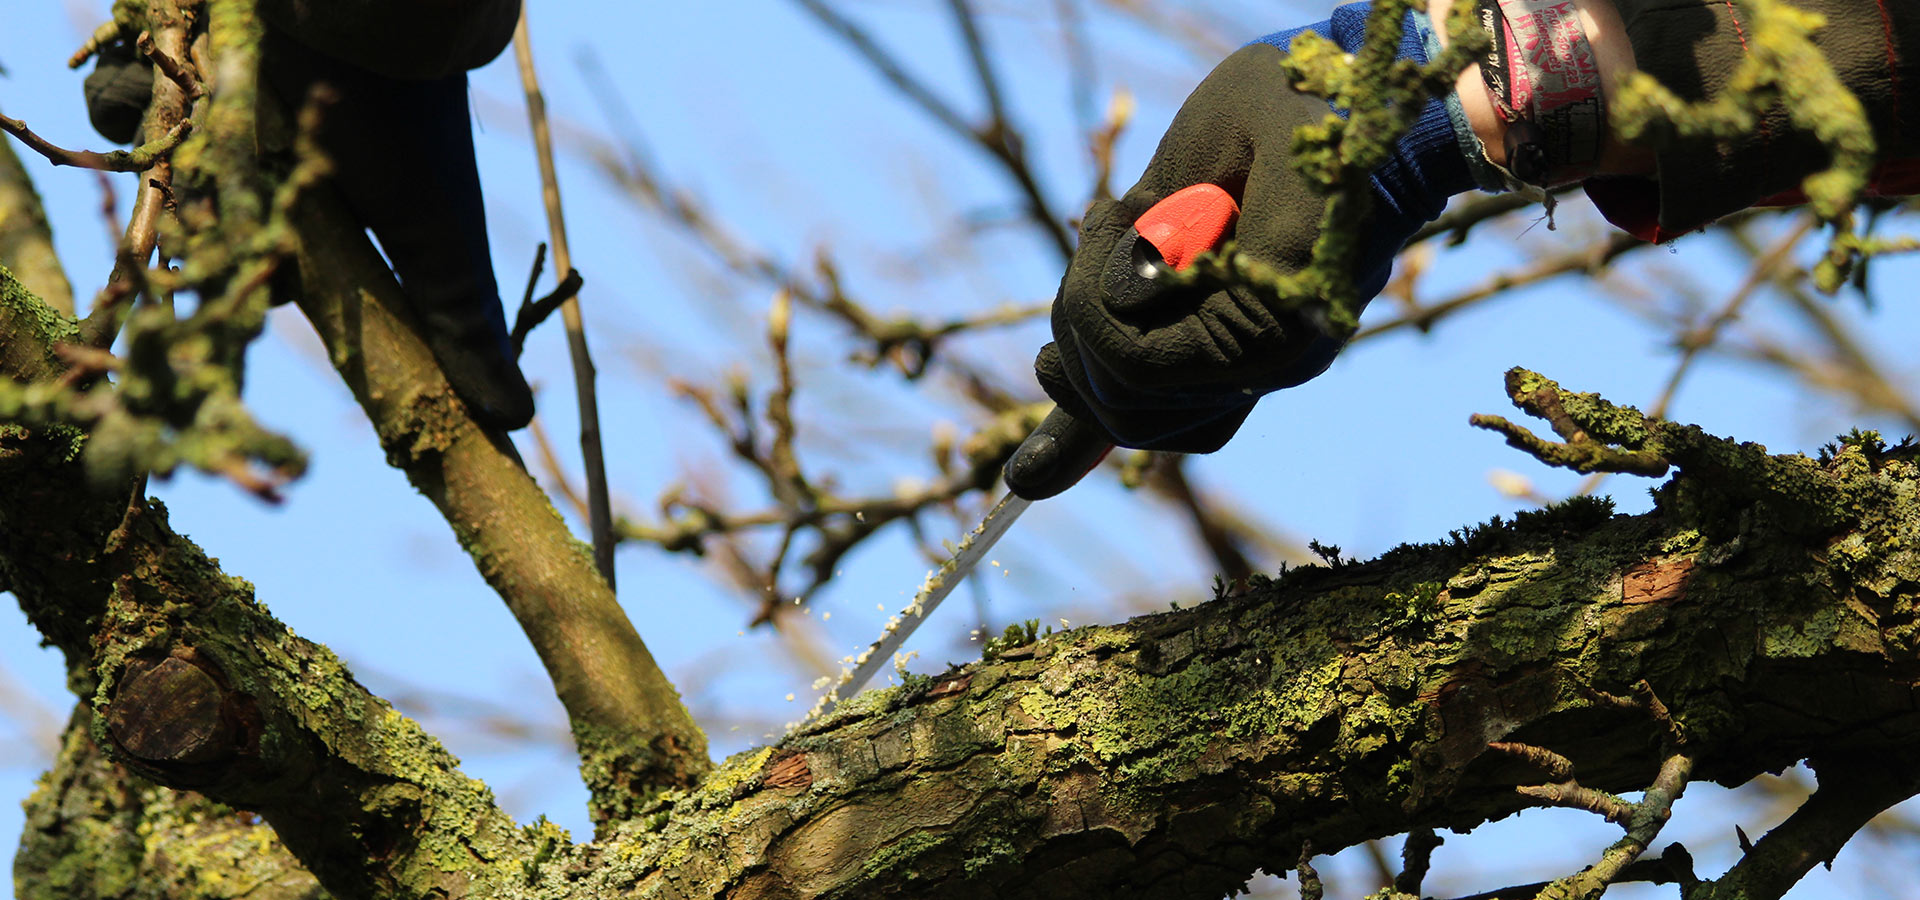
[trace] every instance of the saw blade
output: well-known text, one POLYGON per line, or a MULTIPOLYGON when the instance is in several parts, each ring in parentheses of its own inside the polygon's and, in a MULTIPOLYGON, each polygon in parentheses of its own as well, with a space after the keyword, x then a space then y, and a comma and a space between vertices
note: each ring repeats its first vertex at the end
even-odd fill
POLYGON ((928 575, 911 603, 895 617, 881 637, 855 660, 855 668, 841 679, 816 705, 807 717, 809 721, 829 712, 839 703, 855 695, 883 666, 887 665, 904 642, 987 554, 1032 501, 1009 492, 990 510, 979 524, 965 536, 950 559, 928 575))

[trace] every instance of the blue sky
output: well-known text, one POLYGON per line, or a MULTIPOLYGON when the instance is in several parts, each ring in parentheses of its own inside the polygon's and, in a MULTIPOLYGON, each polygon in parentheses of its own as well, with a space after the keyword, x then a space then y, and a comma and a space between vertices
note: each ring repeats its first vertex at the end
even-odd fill
MULTIPOLYGON (((1060 263, 1030 231, 966 227, 1012 208, 1018 199, 983 155, 955 143, 784 0, 637 5, 535 2, 533 27, 551 108, 566 129, 614 130, 595 101, 594 83, 623 97, 653 164, 703 200, 739 238, 804 271, 819 248, 830 248, 852 292, 876 308, 936 316, 1049 298, 1060 263)), ((259 418, 292 434, 313 456, 311 473, 268 508, 223 483, 188 474, 154 486, 174 520, 297 631, 340 652, 370 688, 425 719, 522 820, 542 813, 584 834, 583 795, 564 744, 525 748, 449 722, 449 696, 487 702, 563 734, 563 718, 528 646, 430 507, 384 461, 370 431, 294 312, 280 309, 249 358, 249 398, 259 418)), ((1579 479, 1543 468, 1465 422, 1472 412, 1507 413, 1500 373, 1518 364, 1622 402, 1651 403, 1672 370, 1671 335, 1588 284, 1558 281, 1447 319, 1426 336, 1409 332, 1354 348, 1318 381, 1268 399, 1227 449, 1195 464, 1199 484, 1302 542, 1310 536, 1362 557, 1528 505, 1494 489, 1489 472, 1516 471, 1550 497, 1571 492, 1579 479)), ((624 197, 575 154, 560 170, 587 319, 602 373, 601 403, 614 494, 640 514, 691 469, 751 506, 756 488, 725 469, 725 446, 664 380, 717 384, 735 367, 764 375, 769 365, 755 326, 771 291, 722 276, 702 249, 624 197)), ((1174 515, 1100 477, 1029 512, 996 555, 1004 566, 985 586, 989 621, 1103 622, 1205 592, 1213 573, 1174 515)), ((816 673, 789 662, 769 633, 742 633, 752 605, 702 561, 630 546, 618 556, 623 601, 656 655, 708 720, 717 753, 760 743, 766 729, 731 721, 786 722, 805 708, 816 673)), ((931 474, 918 447, 942 420, 968 430, 947 383, 905 390, 883 374, 846 370, 840 326, 804 311, 795 323, 803 447, 850 490, 876 491, 931 474)), ((1007 62, 1006 89, 1056 205, 1076 209, 1090 183, 1073 102, 1046 13, 995 3, 988 35, 1007 62)), ((1752 364, 1709 359, 1685 385, 1673 416, 1780 450, 1809 450, 1851 425, 1880 422, 1752 364)), ((64 60, 101 11, 35 2, 10 11, 0 38, 0 108, 61 144, 97 147, 64 60)), ((479 151, 500 282, 514 296, 545 223, 510 57, 474 74, 479 151)), ((1137 119, 1118 147, 1119 187, 1136 174, 1181 98, 1216 57, 1165 40, 1103 6, 1090 25, 1100 107, 1117 84, 1138 98, 1137 119)), ((1580 816, 1532 812, 1442 849, 1435 864, 1467 892, 1575 869, 1614 836, 1580 816)), ((852 554, 808 621, 835 654, 861 647, 919 583, 926 567, 904 533, 852 554)), ((981 111, 941 2, 846 2, 844 6, 971 115, 981 111)), ((58 246, 81 297, 96 291, 112 258, 95 175, 26 160, 54 218, 58 246)), ((1617 287, 1646 305, 1724 299, 1741 275, 1724 240, 1697 236, 1642 253, 1617 287)), ((1433 299, 1506 267, 1604 233, 1581 202, 1566 207, 1558 230, 1490 232, 1434 261, 1420 294, 1433 299)), ((1920 311, 1893 292, 1917 271, 1911 261, 1887 261, 1874 275, 1883 300, 1870 314, 1851 296, 1829 302, 1864 340, 1902 367, 1920 311)), ((69 705, 58 666, 10 602, 0 604, 0 673, 61 719, 69 705)), ((556 324, 533 337, 526 362, 557 444, 567 452, 574 429, 564 340, 556 324)), ((0 716, 0 847, 15 844, 21 799, 43 764, 23 742, 19 717, 0 716)), ((1325 6, 1198 2, 1171 8, 1232 22, 1218 31, 1230 43, 1324 16, 1325 6)), ((972 364, 1019 384, 1046 332, 1037 323, 973 338, 953 348, 972 364)), ((972 657, 962 613, 915 639, 922 670, 972 657)), ((1731 821, 1702 786, 1675 827, 1723 838, 1731 821)), ((1802 324, 1763 301, 1752 321, 1785 341, 1800 336, 1802 324)), ((1649 481, 1617 478, 1608 488, 1625 512, 1644 509, 1649 481)), ((1791 896, 1862 888, 1840 868, 1791 896)), ((928 519, 930 540, 961 534, 961 520, 928 519)), ((1757 813, 1739 819, 1756 835, 1768 822, 1757 813)))

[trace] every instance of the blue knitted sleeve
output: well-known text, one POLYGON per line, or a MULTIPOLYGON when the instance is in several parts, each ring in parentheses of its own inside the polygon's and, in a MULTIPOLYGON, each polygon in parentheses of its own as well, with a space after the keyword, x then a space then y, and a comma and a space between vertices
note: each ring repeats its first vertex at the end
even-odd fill
MULTIPOLYGON (((1429 99, 1419 118, 1397 144, 1393 155, 1371 174, 1375 206, 1355 282, 1363 296, 1371 297, 1383 288, 1389 276, 1393 257, 1418 228, 1440 215, 1452 195, 1479 187, 1464 156, 1462 141, 1445 98, 1429 99)), ((1287 51, 1295 38, 1310 30, 1350 52, 1358 52, 1363 41, 1370 3, 1355 3, 1337 7, 1328 20, 1271 34, 1258 40, 1287 51)), ((1404 22, 1396 56, 1424 64, 1430 60, 1432 30, 1423 14, 1410 11, 1404 22)), ((1334 111, 1344 117, 1346 111, 1334 106, 1334 111)))

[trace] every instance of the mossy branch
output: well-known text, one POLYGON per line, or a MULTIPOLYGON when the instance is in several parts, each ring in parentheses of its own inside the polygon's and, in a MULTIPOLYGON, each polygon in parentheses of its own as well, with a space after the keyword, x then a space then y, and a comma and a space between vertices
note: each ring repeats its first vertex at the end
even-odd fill
POLYGON ((327 894, 260 817, 238 811, 195 792, 162 787, 109 760, 91 738, 91 706, 81 703, 62 737, 53 766, 24 804, 25 822, 21 845, 14 859, 14 894, 20 900, 125 900, 138 897, 162 900, 330 900, 327 894))
POLYGON ((68 657, 70 682, 89 704, 86 736, 125 768, 159 784, 196 791, 221 803, 258 812, 318 879, 338 896, 457 897, 484 874, 487 864, 513 852, 521 837, 483 785, 465 777, 439 744, 362 687, 328 650, 296 636, 258 604, 247 582, 227 575, 195 545, 172 530, 158 502, 128 506, 124 490, 99 492, 57 431, 19 431, 0 443, 0 580, 19 600, 30 622, 68 657))
POLYGON ((1549 441, 1500 416, 1475 414, 1470 423, 1503 434, 1508 443, 1545 463, 1585 473, 1606 472, 1658 477, 1673 464, 1690 476, 1683 488, 1698 500, 1732 513, 1748 503, 1764 503, 1780 514, 1784 523, 1802 533, 1824 532, 1841 527, 1859 515, 1867 499, 1850 494, 1841 473, 1858 467, 1872 468, 1883 462, 1878 436, 1865 435, 1836 449, 1832 460, 1816 461, 1797 454, 1774 457, 1761 445, 1712 436, 1695 426, 1648 418, 1635 408, 1614 405, 1595 394, 1568 392, 1548 378, 1518 367, 1506 373, 1507 392, 1517 407, 1549 422, 1562 441, 1549 441))
POLYGON ((1580 771, 1583 800, 1653 786, 1644 800, 1601 802, 1627 833, 1597 867, 1561 882, 1562 896, 1591 896, 1595 883, 1673 872, 1673 862, 1636 865, 1690 778, 1736 783, 1814 752, 1854 757, 1870 745, 1886 755, 1865 764, 1910 779, 1920 725, 1909 703, 1920 642, 1905 581, 1920 496, 1910 452, 1888 451, 1878 469, 1854 468, 1838 478, 1892 498, 1880 519, 1840 538, 1877 549, 1870 557, 1833 553, 1831 537, 1801 538, 1760 510, 1737 553, 1704 537, 1698 507, 1667 505, 1643 517, 1593 517, 1573 507, 1447 545, 1400 549, 1373 563, 1298 570, 1250 593, 1109 628, 1082 628, 999 649, 995 659, 859 698, 780 744, 733 757, 694 791, 670 793, 594 846, 553 843, 532 876, 585 896, 1029 896, 1214 899, 1271 862, 1422 827, 1468 828, 1537 801, 1514 791, 1540 772, 1488 747, 1523 732, 1555 771, 1580 771), (1447 585, 1418 623, 1404 623, 1404 596, 1425 581, 1447 585))
MULTIPOLYGON (((768 898, 795 896, 1015 896, 1216 899, 1272 859, 1297 859, 1306 843, 1334 849, 1419 827, 1471 827, 1532 802, 1514 790, 1540 773, 1488 748, 1521 735, 1594 791, 1615 792, 1676 781, 1650 749, 1682 732, 1693 777, 1733 784, 1815 753, 1911 780, 1920 728, 1911 706, 1920 642, 1914 623, 1920 476, 1913 451, 1852 441, 1824 463, 1843 493, 1881 499, 1840 533, 1804 537, 1764 504, 1730 543, 1707 536, 1722 519, 1669 488, 1653 514, 1617 518, 1570 506, 1449 544, 1401 548, 1372 563, 1298 569, 1249 593, 1108 628, 1083 628, 1000 649, 996 659, 860 698, 777 746, 740 755, 693 786, 630 805, 595 843, 576 843, 546 822, 515 830, 410 724, 353 684, 328 653, 289 634, 235 581, 167 528, 160 508, 134 518, 109 559, 68 565, 73 546, 104 546, 122 511, 114 497, 87 501, 86 479, 47 445, 0 456, 0 577, 23 601, 38 627, 81 660, 98 712, 92 733, 140 771, 269 812, 283 839, 339 893, 768 898), (137 713, 155 707, 197 714, 208 727, 184 728, 137 713), (1405 598, 1432 596, 1413 619, 1405 598)), ((393 340, 374 306, 370 340, 393 340)))

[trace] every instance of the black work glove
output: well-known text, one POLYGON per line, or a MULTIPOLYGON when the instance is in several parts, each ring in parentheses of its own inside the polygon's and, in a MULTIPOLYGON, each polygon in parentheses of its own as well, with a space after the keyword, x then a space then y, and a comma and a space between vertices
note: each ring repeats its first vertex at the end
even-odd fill
MULTIPOLYGON (((1342 346, 1299 310, 1277 309, 1240 287, 1180 287, 1142 276, 1137 261, 1144 255, 1132 223, 1164 197, 1196 183, 1212 183, 1238 198, 1242 208, 1236 238, 1239 250, 1284 272, 1306 266, 1321 223, 1325 203, 1292 164, 1294 130, 1328 115, 1327 101, 1292 89, 1277 45, 1263 42, 1245 47, 1222 62, 1197 88, 1179 111, 1139 182, 1119 200, 1095 203, 1082 223, 1080 243, 1053 307, 1054 340, 1036 360, 1037 375, 1049 395, 1076 417, 1093 418, 1122 446, 1186 452, 1212 452, 1232 437, 1260 395, 1307 381, 1324 371, 1342 346)), ((1420 225, 1441 213, 1450 195, 1475 187, 1442 101, 1434 100, 1373 179, 1373 211, 1363 233, 1355 286, 1368 299, 1385 284, 1394 254, 1420 225)), ((1366 7, 1344 6, 1314 28, 1352 52, 1359 47, 1366 7)), ((1410 16, 1400 55, 1426 61, 1420 32, 1410 16)), ((1286 32, 1267 39, 1284 44, 1299 32, 1286 32)))

